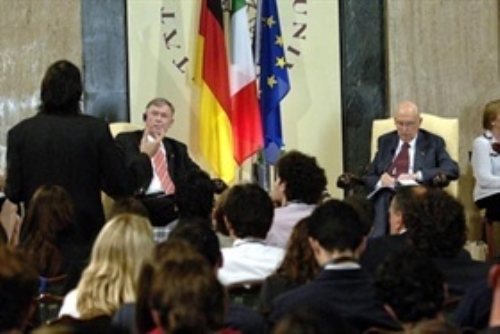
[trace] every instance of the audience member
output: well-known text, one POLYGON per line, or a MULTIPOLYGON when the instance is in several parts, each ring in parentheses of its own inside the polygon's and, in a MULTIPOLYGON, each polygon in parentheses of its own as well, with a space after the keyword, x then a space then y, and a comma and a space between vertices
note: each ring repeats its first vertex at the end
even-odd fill
POLYGON ((490 258, 496 257, 498 251, 495 246, 495 243, 492 224, 500 221, 500 138, 500 100, 496 100, 488 103, 484 109, 482 122, 484 133, 473 141, 472 164, 475 179, 475 183, 473 193, 473 198, 477 206, 481 209, 485 209, 486 224, 485 228, 487 241, 489 248, 489 254, 490 258))
POLYGON ((337 200, 330 200, 317 207, 308 219, 309 223, 308 235, 311 247, 318 263, 323 268, 318 276, 307 284, 277 297, 273 302, 270 322, 275 323, 287 314, 300 310, 306 310, 317 316, 319 323, 328 328, 334 328, 338 316, 342 318, 360 331, 373 327, 396 329, 397 325, 384 310, 381 303, 376 300, 371 278, 360 266, 357 260, 364 247, 366 239, 363 235, 363 226, 358 215, 350 205, 337 200))
POLYGON ((149 215, 147 210, 144 206, 141 201, 132 196, 120 198, 114 201, 109 213, 109 221, 116 216, 122 214, 132 214, 140 216, 149 219, 149 215))
POLYGON ((271 199, 267 193, 256 184, 242 184, 233 186, 229 191, 223 209, 227 229, 235 239, 233 246, 222 249, 224 261, 223 265, 219 272, 219 278, 224 285, 228 285, 250 280, 263 280, 273 272, 282 261, 285 251, 281 248, 268 245, 264 241, 272 222, 274 209, 271 199))
MULTIPOLYGON (((183 224, 177 226, 170 234, 168 240, 180 240, 186 242, 205 258, 216 273, 222 264, 222 256, 216 234, 211 228, 208 220, 200 218, 190 218, 183 224)), ((148 265, 145 265, 139 279, 138 299, 136 303, 129 303, 122 306, 115 315, 112 322, 119 327, 124 332, 135 333, 137 329, 136 324, 136 318, 139 318, 141 331, 151 330, 153 326, 148 298, 151 283, 151 279, 148 265)), ((259 333, 263 325, 262 318, 253 310, 242 305, 229 303, 227 312, 224 323, 225 327, 237 329, 246 334, 259 333)), ((162 262, 165 257, 176 257, 176 254, 166 253, 165 248, 169 249, 173 246, 168 246, 163 242, 157 246, 157 250, 150 262, 155 265, 162 262)))
POLYGON ((150 301, 154 323, 158 329, 165 333, 223 333, 225 305, 225 292, 223 286, 218 282, 213 269, 204 258, 193 249, 188 249, 181 253, 177 253, 178 259, 169 260, 165 259, 157 266, 152 278, 150 301))
POLYGON ((322 196, 327 184, 327 179, 325 175, 325 171, 318 165, 315 158, 304 154, 298 151, 290 151, 281 157, 276 164, 277 178, 271 193, 272 199, 280 205, 275 210, 273 222, 266 238, 266 243, 278 247, 285 248, 294 226, 300 219, 309 215, 319 202, 321 202, 322 196))
POLYGON ((356 329, 347 323, 339 316, 333 316, 329 319, 329 323, 322 324, 322 320, 318 316, 306 311, 298 311, 287 315, 277 324, 272 334, 329 334, 335 331, 335 333, 349 334, 360 333, 356 329))
POLYGON ((429 188, 419 199, 417 206, 405 216, 405 223, 407 227, 409 240, 418 251, 432 259, 436 265, 442 272, 452 297, 461 297, 470 286, 486 279, 489 268, 488 263, 472 260, 469 253, 464 248, 466 237, 466 227, 464 207, 459 201, 439 188, 429 188))
POLYGON ((110 318, 123 303, 136 301, 136 284, 142 263, 152 252, 154 245, 152 230, 148 220, 140 216, 129 214, 123 214, 117 216, 105 224, 98 236, 93 248, 89 265, 84 271, 76 289, 71 291, 65 298, 59 316, 68 315, 77 318, 87 319, 104 315, 110 318))
POLYGON ((377 194, 370 198, 374 201, 375 209, 375 223, 371 238, 387 234, 388 220, 387 212, 395 186, 401 182, 409 182, 432 185, 437 176, 441 175, 448 180, 456 180, 459 175, 459 168, 457 163, 451 159, 445 148, 444 140, 438 136, 420 128, 422 120, 417 105, 408 101, 400 104, 394 115, 396 130, 381 136, 378 140, 378 150, 364 178, 368 189, 371 192, 378 188, 377 194))
POLYGON ((1 207, 0 216, 0 230, 1 230, 0 234, 4 234, 5 239, 7 243, 14 246, 18 245, 20 236, 22 222, 21 218, 19 214, 18 206, 10 201, 4 197, 5 198, 0 198, 1 207))
POLYGON ((169 234, 178 224, 182 224, 187 220, 194 218, 198 218, 205 220, 211 217, 214 205, 214 189, 212 181, 207 173, 198 169, 194 169, 189 171, 179 180, 176 195, 176 202, 178 213, 178 219, 173 221, 164 227, 154 227, 155 241, 160 242, 167 239, 169 234))
POLYGON ((363 235, 368 236, 371 232, 373 228, 374 214, 374 207, 372 202, 364 196, 358 195, 351 195, 346 197, 343 201, 348 204, 352 206, 357 213, 363 225, 363 235))
POLYGON ((377 292, 390 314, 402 325, 405 333, 461 333, 460 329, 446 320, 444 314, 444 305, 446 298, 446 285, 442 274, 430 259, 418 254, 413 248, 391 254, 381 265, 378 270, 375 285, 377 292))
POLYGON ((390 234, 376 238, 372 238, 368 239, 366 250, 361 254, 360 263, 363 268, 374 275, 378 266, 388 255, 403 249, 409 244, 407 231, 405 223, 405 218, 406 212, 413 212, 415 204, 417 206, 421 195, 426 192, 426 187, 422 186, 412 186, 408 187, 399 187, 396 189, 389 208, 389 226, 390 234))
POLYGON ((68 192, 62 187, 55 185, 43 185, 34 194, 22 225, 21 240, 19 247, 23 248, 30 256, 40 276, 44 278, 54 278, 65 276, 66 278, 59 281, 63 283, 58 289, 58 294, 64 294, 69 289, 74 288, 87 261, 86 255, 88 251, 83 249, 79 228, 75 221, 73 202, 68 192))
POLYGON ((276 272, 266 278, 262 286, 259 301, 258 309, 262 314, 267 315, 271 312, 271 305, 273 300, 278 296, 286 292, 303 285, 315 278, 319 271, 319 267, 309 243, 308 236, 308 217, 301 219, 295 226, 290 237, 283 261, 276 271, 276 272))
POLYGON ((9 130, 7 137, 7 177, 5 191, 7 198, 14 203, 24 203, 25 207, 29 208, 32 196, 41 185, 50 184, 63 186, 70 194, 75 206, 76 220, 79 225, 86 244, 90 247, 105 221, 100 192, 102 190, 112 197, 131 195, 144 180, 152 174, 151 165, 148 155, 153 155, 156 151, 159 143, 145 143, 141 147, 141 153, 127 167, 112 137, 107 123, 101 120, 81 113, 80 105, 83 89, 81 74, 79 69, 69 61, 61 60, 52 64, 47 70, 41 84, 41 103, 38 114, 22 121, 9 130))
POLYGON ((133 161, 140 152, 140 146, 143 141, 160 141, 160 148, 152 158, 150 163, 153 167, 153 175, 143 183, 141 191, 138 197, 147 209, 149 213, 150 220, 153 226, 158 227, 165 226, 177 218, 177 213, 174 195, 178 192, 178 181, 190 170, 199 169, 198 165, 189 157, 187 146, 183 143, 165 136, 174 122, 175 109, 171 102, 163 98, 155 98, 147 104, 143 117, 145 128, 137 131, 120 133, 116 138, 124 150, 128 161, 133 161))
POLYGON ((33 314, 35 307, 34 300, 38 291, 38 276, 35 269, 24 252, 2 245, 0 249, 0 333, 22 333, 26 330, 30 318, 33 314))

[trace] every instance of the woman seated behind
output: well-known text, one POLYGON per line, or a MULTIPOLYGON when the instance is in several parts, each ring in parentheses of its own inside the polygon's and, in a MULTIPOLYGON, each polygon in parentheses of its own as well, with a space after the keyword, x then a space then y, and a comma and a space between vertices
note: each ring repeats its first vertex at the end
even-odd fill
POLYGON ((149 221, 145 218, 130 214, 121 214, 108 221, 100 232, 93 246, 90 263, 84 271, 76 289, 70 292, 65 298, 59 316, 68 315, 76 318, 87 319, 105 315, 111 317, 123 303, 136 301, 136 284, 143 261, 149 257, 154 247, 153 233, 149 221))
POLYGON ((472 164, 475 180, 475 185, 473 193, 473 198, 477 206, 481 209, 485 209, 485 215, 487 219, 486 231, 488 244, 490 247, 490 256, 494 257, 498 255, 496 250, 494 249, 492 224, 500 222, 500 120, 500 100, 496 100, 488 103, 484 109, 482 122, 484 133, 473 141, 472 164))
POLYGON ((195 333, 200 334, 207 333, 236 333, 223 329, 226 304, 224 287, 218 281, 213 269, 206 260, 184 241, 180 240, 170 240, 165 243, 167 253, 176 254, 164 258, 153 270, 149 300, 156 329, 151 333, 195 333))
POLYGON ((58 284, 57 291, 50 291, 54 293, 63 294, 67 292, 66 287, 73 288, 77 281, 84 266, 86 250, 82 249, 79 234, 75 224, 73 202, 68 192, 62 187, 55 185, 44 185, 37 189, 31 202, 22 226, 19 247, 25 250, 30 256, 43 282, 45 278, 53 278, 64 277, 64 280, 56 280, 63 284, 58 284))
POLYGON ((271 309, 271 305, 274 298, 283 293, 302 285, 306 283, 315 277, 319 271, 319 267, 308 241, 308 222, 307 217, 300 220, 295 226, 288 242, 288 246, 282 263, 275 273, 266 278, 263 284, 260 295, 258 309, 264 315, 270 314, 271 309))

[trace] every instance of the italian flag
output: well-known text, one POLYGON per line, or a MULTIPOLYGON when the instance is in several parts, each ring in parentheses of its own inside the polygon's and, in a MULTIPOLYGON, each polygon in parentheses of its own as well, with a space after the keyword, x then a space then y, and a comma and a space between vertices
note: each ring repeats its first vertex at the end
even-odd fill
POLYGON ((258 151, 263 146, 263 139, 262 126, 257 93, 256 78, 256 74, 252 52, 251 42, 248 21, 247 8, 245 0, 232 0, 231 15, 230 52, 231 57, 230 74, 231 102, 231 121, 233 137, 234 153, 235 160, 239 166, 249 157, 258 151))
POLYGON ((233 138, 231 120, 231 102, 229 92, 229 84, 228 65, 222 13, 221 0, 201 0, 200 21, 197 44, 195 82, 200 88, 200 145, 201 151, 217 176, 228 182, 234 179, 236 166, 233 155, 233 138))

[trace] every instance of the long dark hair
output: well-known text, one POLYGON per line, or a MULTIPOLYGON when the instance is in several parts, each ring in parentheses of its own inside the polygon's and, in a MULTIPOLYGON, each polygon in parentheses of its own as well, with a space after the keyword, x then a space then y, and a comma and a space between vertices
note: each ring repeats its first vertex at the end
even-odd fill
POLYGON ((41 84, 41 104, 39 108, 40 113, 49 114, 71 115, 80 113, 80 108, 79 104, 83 90, 82 80, 80 71, 76 65, 66 60, 59 60, 51 65, 47 70, 41 84))
POLYGON ((308 218, 306 217, 299 221, 294 228, 290 237, 285 255, 282 263, 277 270, 277 274, 285 277, 298 284, 304 284, 313 279, 319 271, 319 267, 308 241, 308 218))
POLYGON ((60 233, 68 229, 74 219, 74 212, 73 203, 69 193, 62 187, 55 185, 42 185, 34 194, 23 223, 20 247, 24 248, 30 255, 40 275, 48 277, 59 275, 63 262, 63 258, 57 240, 60 233))

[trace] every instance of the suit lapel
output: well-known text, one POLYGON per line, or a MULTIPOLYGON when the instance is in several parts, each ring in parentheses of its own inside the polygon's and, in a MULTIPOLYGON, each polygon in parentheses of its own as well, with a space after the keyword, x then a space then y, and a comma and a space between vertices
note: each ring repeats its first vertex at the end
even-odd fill
POLYGON ((396 132, 395 134, 391 136, 390 141, 385 154, 384 155, 383 167, 385 172, 388 172, 388 170, 395 156, 395 153, 397 149, 399 141, 399 138, 396 132))
POLYGON ((425 158, 425 156, 428 150, 428 143, 427 139, 425 135, 422 131, 419 131, 416 143, 416 147, 415 150, 413 171, 422 170, 425 158))

